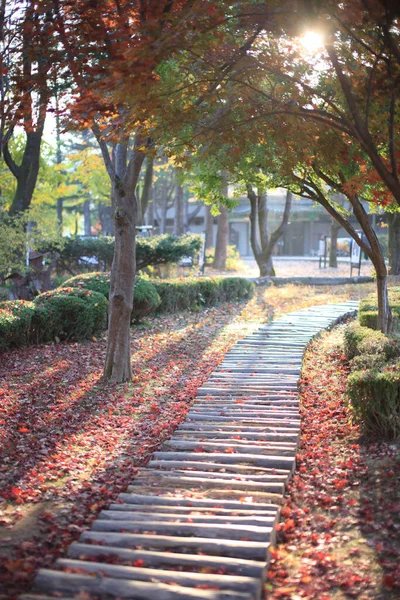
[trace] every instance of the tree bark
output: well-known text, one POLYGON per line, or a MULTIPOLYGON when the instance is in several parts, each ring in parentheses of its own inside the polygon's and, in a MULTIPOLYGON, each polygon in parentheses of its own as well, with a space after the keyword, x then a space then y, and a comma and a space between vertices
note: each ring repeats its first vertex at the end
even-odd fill
POLYGON ((337 248, 338 237, 338 233, 340 229, 340 226, 332 216, 330 230, 330 240, 329 263, 329 267, 336 268, 338 267, 337 256, 338 246, 337 248))
POLYGON ((226 268, 227 252, 227 248, 229 240, 229 230, 228 209, 225 207, 220 207, 220 213, 218 217, 217 234, 215 250, 215 254, 213 264, 213 268, 223 270, 226 268))
POLYGON ((101 226, 102 235, 109 236, 114 235, 114 221, 112 211, 112 206, 108 206, 100 202, 99 207, 99 218, 101 226))
POLYGON ((153 174, 154 164, 154 158, 149 156, 146 159, 146 166, 144 178, 143 187, 140 204, 140 213, 138 221, 141 225, 145 223, 145 217, 151 197, 152 193, 153 174))
POLYGON ((247 188, 248 197, 250 202, 250 240, 253 253, 259 269, 260 277, 275 276, 272 256, 274 247, 278 240, 282 237, 286 230, 290 214, 292 200, 292 196, 291 192, 287 192, 284 211, 281 222, 278 228, 269 237, 268 228, 268 217, 267 194, 259 190, 255 192, 250 184, 247 188))
POLYGON ((129 140, 128 136, 121 138, 115 147, 113 160, 111 160, 106 143, 98 130, 94 128, 94 132, 98 140, 112 185, 112 198, 115 209, 115 241, 114 254, 111 272, 109 302, 109 324, 104 374, 105 378, 118 382, 129 380, 132 375, 130 349, 130 322, 133 304, 134 279, 136 272, 136 260, 135 251, 137 212, 137 201, 135 192, 140 172, 145 156, 140 149, 146 143, 137 131, 135 138, 135 146, 128 163, 127 151, 129 140))
MULTIPOLYGON (((26 133, 27 137, 21 164, 19 166, 15 165, 14 174, 17 180, 17 185, 13 200, 9 211, 10 215, 14 215, 19 212, 27 210, 30 206, 37 180, 40 164, 40 152, 42 136, 42 130, 38 131, 30 131, 26 133)), ((8 152, 8 148, 5 146, 4 151, 9 161, 12 159, 8 152)))
POLYGON ((400 212, 394 213, 387 213, 388 221, 388 239, 389 261, 389 274, 394 276, 400 275, 400 212))
POLYGON ((174 231, 174 235, 179 236, 184 233, 184 192, 183 187, 178 183, 176 188, 175 207, 175 214, 174 231))
POLYGON ((89 200, 85 200, 83 208, 84 208, 84 232, 85 236, 90 236, 91 234, 91 219, 90 202, 89 200))
POLYGON ((205 214, 206 236, 206 249, 211 249, 214 245, 213 233, 214 225, 214 218, 212 214, 211 213, 211 206, 206 204, 205 208, 206 214, 205 214))
POLYGON ((160 228, 160 234, 165 234, 166 232, 166 223, 168 207, 168 195, 167 184, 168 183, 164 182, 161 191, 161 209, 160 207, 161 212, 159 228, 160 228))

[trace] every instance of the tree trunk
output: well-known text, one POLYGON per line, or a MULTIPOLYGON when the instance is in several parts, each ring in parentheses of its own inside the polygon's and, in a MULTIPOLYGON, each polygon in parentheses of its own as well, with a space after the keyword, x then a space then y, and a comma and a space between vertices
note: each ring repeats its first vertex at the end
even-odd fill
POLYGON ((338 267, 337 256, 337 249, 338 233, 340 229, 340 226, 334 218, 332 217, 330 229, 330 240, 329 263, 329 267, 336 268, 338 267))
POLYGON ((91 234, 91 219, 90 202, 89 200, 85 200, 83 208, 84 208, 84 232, 85 236, 90 236, 91 234))
POLYGON ((282 220, 278 228, 269 237, 268 230, 268 219, 267 194, 260 191, 256 194, 251 185, 247 185, 247 192, 250 203, 250 240, 253 253, 259 269, 260 277, 275 276, 275 272, 272 257, 274 247, 277 242, 282 236, 286 230, 290 214, 292 198, 292 194, 287 191, 285 206, 282 220))
POLYGON ((400 211, 395 213, 387 213, 388 221, 388 239, 389 261, 389 275, 400 275, 400 211))
POLYGON ((212 214, 211 213, 211 206, 206 204, 205 208, 206 214, 205 214, 206 236, 206 249, 208 249, 213 248, 214 244, 214 238, 213 234, 214 226, 214 218, 212 214))
POLYGON ((106 358, 104 370, 104 377, 119 382, 128 380, 132 378, 130 347, 130 325, 133 302, 134 279, 136 270, 135 259, 135 252, 137 205, 134 194, 126 195, 123 190, 114 189, 114 201, 117 208, 115 220, 115 247, 111 273, 109 303, 109 323, 106 358))
POLYGON ((9 211, 10 215, 14 215, 19 212, 27 210, 30 206, 37 180, 40 164, 40 152, 42 136, 42 132, 31 131, 26 133, 27 137, 22 159, 21 165, 16 167, 15 174, 17 181, 17 185, 13 200, 9 211))
POLYGON ((216 240, 215 253, 213 264, 213 268, 223 270, 226 268, 227 248, 229 240, 229 230, 228 209, 224 207, 220 207, 220 214, 218 217, 217 236, 216 240))
POLYGON ((63 198, 59 197, 58 199, 57 197, 57 220, 60 231, 62 235, 63 221, 63 198))
POLYGON ((184 192, 183 187, 178 183, 176 188, 175 209, 174 235, 179 236, 184 233, 184 192))
POLYGON ((168 205, 168 194, 167 185, 165 182, 162 187, 161 194, 161 208, 160 229, 160 234, 165 234, 166 232, 166 224, 168 205))
POLYGON ((377 325, 379 330, 386 334, 390 333, 392 325, 392 315, 389 303, 388 294, 387 280, 387 276, 382 276, 377 274, 377 284, 378 306, 378 321, 377 325))
POLYGON ((115 206, 115 241, 114 254, 111 272, 109 302, 109 323, 104 376, 109 380, 120 382, 128 380, 132 377, 130 347, 130 323, 133 303, 134 280, 136 272, 136 257, 135 252, 137 213, 137 201, 135 192, 140 172, 145 156, 138 148, 142 147, 144 143, 138 132, 135 139, 135 147, 128 164, 127 161, 127 152, 129 141, 128 137, 121 139, 116 148, 114 164, 111 164, 104 141, 100 139, 100 144, 112 182, 113 205, 115 206))
POLYGON ((146 166, 144 178, 143 187, 140 204, 140 215, 138 215, 138 221, 141 225, 145 223, 145 217, 151 197, 152 193, 153 173, 154 162, 154 158, 148 156, 146 159, 146 166))
POLYGON ((110 236, 114 235, 114 221, 112 215, 112 206, 108 206, 100 202, 99 207, 99 217, 101 228, 102 235, 106 236, 110 236))

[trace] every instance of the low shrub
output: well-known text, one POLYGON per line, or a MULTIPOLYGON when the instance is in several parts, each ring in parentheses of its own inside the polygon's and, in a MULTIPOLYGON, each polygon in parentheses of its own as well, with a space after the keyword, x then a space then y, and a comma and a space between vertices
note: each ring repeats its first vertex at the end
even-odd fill
MULTIPOLYGON (((376 294, 367 297, 360 302, 358 319, 361 326, 373 329, 377 329, 378 317, 378 303, 376 294)), ((393 328, 396 332, 400 327, 400 288, 391 288, 388 293, 389 297, 389 303, 392 311, 393 319, 393 328)))
POLYGON ((86 289, 100 293, 108 299, 109 298, 110 282, 110 272, 92 272, 91 273, 81 274, 66 280, 61 286, 62 288, 67 287, 86 289))
MULTIPOLYGON (((153 284, 150 282, 141 278, 135 279, 133 307, 131 321, 137 321, 146 315, 155 311, 161 300, 153 284)), ((71 278, 64 283, 62 287, 70 287, 91 290, 100 293, 108 299, 110 288, 110 273, 105 273, 98 272, 79 275, 71 278)))
POLYGON ((346 328, 344 336, 344 346, 346 358, 350 360, 359 355, 382 355, 385 361, 400 355, 400 347, 398 341, 389 337, 381 332, 361 325, 359 322, 354 322, 346 328))
POLYGON ((383 366, 362 370, 357 370, 350 374, 347 384, 347 389, 355 415, 359 418, 366 433, 373 436, 386 439, 396 439, 400 434, 400 361, 390 361, 383 366))
POLYGON ((152 281, 161 299, 161 302, 157 312, 162 313, 166 312, 169 313, 178 312, 184 310, 198 310, 203 307, 216 305, 220 302, 241 300, 251 298, 254 292, 254 284, 246 279, 240 278, 217 278, 213 279, 200 279, 189 281, 168 282, 164 281, 152 281))
POLYGON ((46 321, 43 333, 43 341, 49 341, 55 338, 80 340, 89 338, 106 328, 108 302, 102 294, 91 290, 66 287, 43 293, 34 300, 35 309, 41 310, 45 315, 46 321))
POLYGON ((0 351, 2 352, 11 348, 27 345, 31 340, 31 326, 35 310, 35 305, 31 302, 20 300, 0 302, 0 351))
POLYGON ((133 309, 131 317, 131 322, 138 321, 146 315, 149 314, 154 313, 161 302, 161 299, 154 285, 150 282, 141 278, 137 278, 135 282, 134 289, 133 309))
POLYGON ((225 301, 233 301, 238 300, 247 299, 252 297, 254 293, 254 284, 248 280, 244 278, 234 277, 228 277, 220 280, 220 286, 222 290, 223 297, 221 299, 225 301))

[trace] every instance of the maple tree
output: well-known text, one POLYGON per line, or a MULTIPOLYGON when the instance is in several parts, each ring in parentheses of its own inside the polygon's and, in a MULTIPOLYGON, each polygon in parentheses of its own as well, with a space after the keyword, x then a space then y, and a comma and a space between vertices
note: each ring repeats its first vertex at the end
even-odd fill
MULTIPOLYGON (((115 219, 115 253, 111 277, 108 349, 105 368, 105 376, 119 381, 130 378, 129 327, 135 270, 135 227, 137 220, 137 201, 135 191, 144 159, 154 145, 156 122, 154 115, 165 114, 165 105, 169 111, 169 122, 182 112, 182 102, 171 107, 163 98, 167 91, 161 84, 163 72, 179 67, 179 52, 193 53, 196 49, 203 53, 212 50, 220 80, 241 59, 261 29, 259 24, 254 25, 252 35, 233 36, 235 44, 231 43, 232 33, 240 20, 235 13, 240 3, 234 3, 229 9, 229 17, 234 24, 227 27, 223 3, 168 0, 156 4, 152 2, 119 2, 117 6, 105 0, 97 0, 89 9, 86 2, 71 3, 63 0, 54 0, 56 29, 67 58, 68 66, 75 82, 74 99, 70 109, 71 118, 85 127, 90 126, 99 144, 112 187, 112 200, 115 219), (219 52, 225 43, 224 53, 219 52)), ((218 79, 210 82, 197 76, 195 89, 190 92, 190 105, 194 111, 219 85, 218 79)))

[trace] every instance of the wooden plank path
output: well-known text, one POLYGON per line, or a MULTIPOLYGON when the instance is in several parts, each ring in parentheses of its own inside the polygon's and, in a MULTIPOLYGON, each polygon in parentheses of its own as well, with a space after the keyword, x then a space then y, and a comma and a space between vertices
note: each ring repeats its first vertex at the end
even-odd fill
POLYGON ((37 574, 32 592, 21 596, 20 600, 91 598, 154 600, 260 600, 269 560, 269 546, 275 542, 275 529, 285 488, 295 468, 295 458, 300 432, 299 402, 297 388, 305 347, 315 334, 357 309, 356 301, 311 308, 283 316, 240 341, 229 351, 216 371, 200 389, 186 419, 139 473, 125 493, 121 493, 117 502, 102 511, 90 530, 83 533, 78 543, 71 544, 67 559, 58 559, 54 570, 42 569, 37 574))

